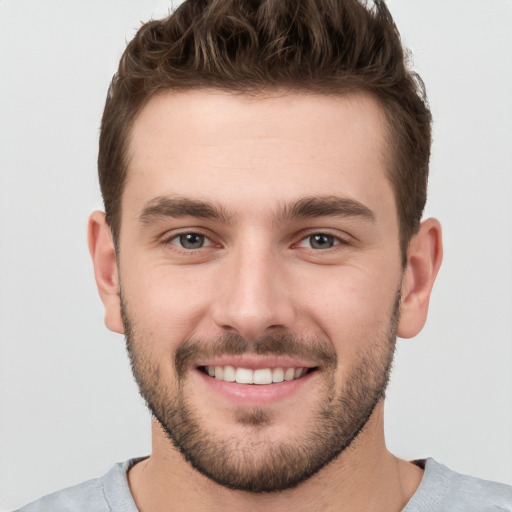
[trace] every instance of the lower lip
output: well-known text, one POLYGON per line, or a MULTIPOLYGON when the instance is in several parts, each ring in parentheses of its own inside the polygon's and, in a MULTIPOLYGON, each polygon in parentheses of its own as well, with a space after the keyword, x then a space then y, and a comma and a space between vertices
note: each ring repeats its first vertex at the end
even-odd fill
POLYGON ((290 397, 300 390, 305 385, 315 378, 317 371, 312 371, 303 376, 295 380, 263 385, 251 384, 241 384, 234 382, 228 382, 218 379, 209 376, 197 369, 195 372, 202 382, 207 387, 210 392, 222 397, 239 406, 254 407, 276 403, 290 397))

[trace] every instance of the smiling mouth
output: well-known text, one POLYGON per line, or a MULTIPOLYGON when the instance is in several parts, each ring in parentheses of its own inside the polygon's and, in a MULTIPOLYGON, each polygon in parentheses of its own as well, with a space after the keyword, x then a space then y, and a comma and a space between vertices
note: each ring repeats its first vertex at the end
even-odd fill
POLYGON ((284 367, 251 369, 247 368, 225 365, 223 366, 200 366, 198 369, 203 373, 217 380, 228 382, 235 382, 239 384, 248 384, 265 385, 287 381, 291 381, 299 379, 316 370, 316 368, 298 367, 284 367))

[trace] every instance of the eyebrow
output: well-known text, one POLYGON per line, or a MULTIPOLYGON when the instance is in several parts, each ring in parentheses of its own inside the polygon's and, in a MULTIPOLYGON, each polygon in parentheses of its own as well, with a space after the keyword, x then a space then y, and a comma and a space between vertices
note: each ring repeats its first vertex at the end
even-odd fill
POLYGON ((139 217, 139 221, 144 224, 149 224, 160 219, 169 217, 173 218, 192 217, 217 220, 226 223, 230 222, 232 218, 222 207, 209 202, 189 198, 160 196, 149 201, 144 207, 139 217))
POLYGON ((375 214, 371 209, 356 200, 348 198, 336 196, 321 196, 319 197, 305 197, 290 205, 286 205, 278 219, 282 221, 287 221, 307 218, 326 217, 359 217, 370 221, 375 222, 375 214))
MULTIPOLYGON (((375 215, 371 209, 356 200, 337 196, 315 196, 303 198, 290 204, 285 204, 276 216, 277 222, 283 222, 309 218, 328 217, 360 217, 375 222, 375 215)), ((149 201, 144 207, 139 217, 141 223, 148 224, 168 217, 172 218, 191 217, 216 220, 225 223, 233 222, 234 216, 226 211, 223 207, 210 202, 184 197, 160 196, 149 201)))

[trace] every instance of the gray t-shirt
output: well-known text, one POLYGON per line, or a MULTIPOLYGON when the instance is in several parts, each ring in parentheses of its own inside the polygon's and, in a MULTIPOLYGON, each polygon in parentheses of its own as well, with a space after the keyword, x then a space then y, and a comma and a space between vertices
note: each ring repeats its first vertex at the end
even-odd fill
MULTIPOLYGON (((432 459, 416 462, 425 469, 421 484, 402 512, 512 512, 512 486, 483 480, 459 474, 432 459)), ((123 463, 116 464, 106 475, 46 496, 20 509, 19 512, 138 512, 130 492, 127 479, 127 470, 140 459, 132 459, 123 463)))

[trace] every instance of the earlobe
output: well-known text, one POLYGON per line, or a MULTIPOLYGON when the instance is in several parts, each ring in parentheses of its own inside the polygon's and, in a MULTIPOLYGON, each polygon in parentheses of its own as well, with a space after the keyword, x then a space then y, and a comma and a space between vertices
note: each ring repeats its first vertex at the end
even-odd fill
POLYGON ((405 338, 410 338, 418 334, 424 326, 427 316, 430 296, 434 282, 441 264, 443 252, 441 227, 439 222, 435 219, 428 219, 422 223, 418 232, 411 240, 409 244, 407 259, 407 266, 403 277, 402 286, 400 318, 398 326, 398 336, 405 338))
POLYGON ((105 214, 100 211, 96 211, 91 214, 88 223, 88 244, 93 263, 96 282, 100 296, 105 308, 105 324, 112 331, 122 334, 124 330, 121 315, 121 307, 119 293, 119 280, 115 246, 110 228, 105 218, 105 214))

